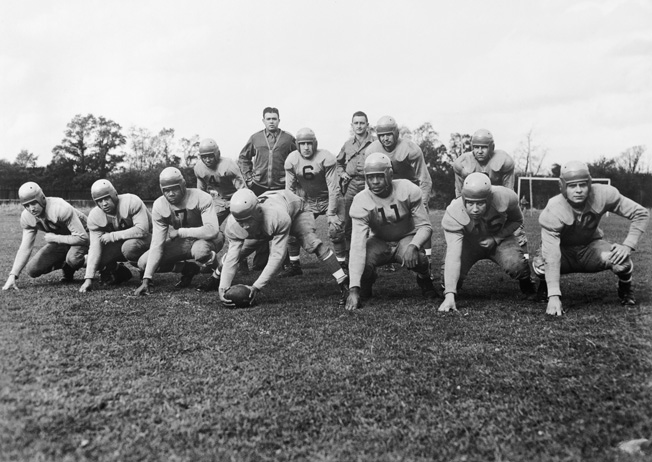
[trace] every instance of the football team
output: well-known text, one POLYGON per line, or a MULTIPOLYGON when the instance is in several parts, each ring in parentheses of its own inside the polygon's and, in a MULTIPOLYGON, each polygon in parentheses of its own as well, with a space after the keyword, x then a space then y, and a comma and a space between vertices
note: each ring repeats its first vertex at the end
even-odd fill
POLYGON ((648 224, 649 211, 611 186, 593 183, 587 164, 572 160, 562 166, 559 179, 560 194, 551 198, 540 215, 541 246, 530 262, 521 204, 514 190, 514 160, 504 151, 495 149, 492 133, 482 128, 472 135, 472 152, 461 155, 453 164, 456 197, 446 209, 440 225, 446 244, 440 292, 431 278, 433 225, 427 212, 432 183, 421 148, 413 142, 400 136, 398 123, 390 115, 379 118, 374 137, 365 112, 354 112, 351 122, 353 136, 345 142, 337 156, 319 147, 316 134, 309 128, 301 128, 295 137, 279 128, 279 110, 270 106, 263 110, 264 129, 251 135, 237 161, 222 157, 216 141, 204 138, 199 145, 199 159, 194 168, 198 187, 189 188, 180 169, 165 167, 158 177, 162 195, 154 202, 151 213, 138 195, 118 193, 110 181, 101 178, 90 187, 95 206, 87 216, 61 198, 47 197, 37 183, 27 181, 17 192, 24 209, 20 218, 22 240, 3 290, 18 289, 17 280, 24 268, 32 279, 61 268, 64 282, 73 282, 75 270, 86 267, 81 293, 93 290, 97 284, 118 285, 134 277, 126 263, 139 270, 141 282, 134 295, 149 294, 154 273, 180 272, 176 288, 188 288, 197 274, 208 273, 196 290, 217 292, 224 307, 241 306, 242 300, 229 299, 229 291, 238 272, 249 273, 247 257, 253 253, 253 270, 261 271, 257 279, 242 292, 251 304, 273 277, 301 277, 300 248, 316 255, 339 286, 339 308, 354 310, 372 296, 378 268, 393 263, 414 271, 422 295, 429 299, 443 298, 438 311, 456 310, 456 296, 472 266, 480 260, 491 260, 518 283, 524 299, 547 302, 547 315, 562 316, 560 274, 611 270, 618 278, 617 294, 622 305, 636 305, 632 284, 633 264, 631 255, 648 224), (599 226, 602 217, 610 212, 631 220, 628 233, 622 244, 606 241, 599 226), (331 246, 317 237, 315 220, 325 214, 331 246), (30 260, 38 231, 43 231, 45 244, 30 260), (222 258, 217 258, 225 243, 229 246, 222 258))

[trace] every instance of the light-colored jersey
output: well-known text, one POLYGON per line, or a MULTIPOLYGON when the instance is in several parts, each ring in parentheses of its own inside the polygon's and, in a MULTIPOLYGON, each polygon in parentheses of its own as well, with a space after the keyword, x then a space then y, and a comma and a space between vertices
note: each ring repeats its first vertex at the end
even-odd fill
POLYGON ((215 169, 210 169, 200 160, 194 165, 194 172, 197 179, 197 188, 208 193, 215 198, 216 196, 229 202, 234 192, 245 187, 245 181, 235 160, 221 156, 215 169))
POLYGON ((455 293, 460 274, 462 250, 464 239, 471 239, 477 241, 490 237, 494 239, 497 245, 510 236, 523 224, 523 216, 519 204, 517 195, 513 190, 500 186, 492 186, 491 200, 484 216, 475 223, 467 213, 462 196, 454 199, 447 208, 441 222, 447 244, 444 275, 445 293, 455 293))
POLYGON ((230 287, 236 272, 240 253, 246 240, 271 241, 269 261, 254 284, 257 288, 262 289, 280 268, 284 260, 292 224, 295 217, 304 210, 304 203, 301 198, 288 190, 279 190, 264 193, 258 198, 262 212, 261 223, 256 233, 251 233, 240 226, 233 216, 228 217, 225 228, 225 236, 228 240, 229 246, 227 254, 224 260, 220 282, 220 288, 225 289, 230 287))
POLYGON ((421 148, 413 141, 399 138, 398 142, 391 152, 386 151, 382 143, 378 140, 374 141, 365 151, 366 155, 377 152, 384 153, 391 159, 394 175, 394 179, 407 179, 420 187, 424 204, 427 205, 432 189, 432 181, 421 148))
POLYGON ((338 185, 336 171, 336 157, 327 150, 319 149, 310 159, 306 159, 297 151, 291 152, 285 162, 286 180, 286 188, 308 201, 317 203, 328 202, 327 214, 336 215, 337 207, 338 185))
POLYGON ((102 254, 102 245, 99 238, 105 234, 112 243, 129 239, 139 239, 148 237, 152 230, 152 219, 149 211, 141 199, 133 194, 120 194, 118 198, 115 216, 108 215, 97 206, 92 209, 88 217, 88 225, 90 237, 90 244, 87 261, 86 278, 93 278, 99 264, 102 254))
POLYGON ((168 236, 168 229, 171 227, 178 230, 178 238, 185 238, 213 240, 219 236, 219 226, 216 214, 214 210, 212 197, 207 193, 195 188, 188 188, 182 201, 177 205, 173 205, 163 196, 159 197, 154 203, 152 211, 152 222, 153 226, 152 239, 145 271, 143 278, 151 278, 158 268, 163 252, 163 246, 168 236))
POLYGON ((26 209, 21 212, 20 224, 23 231, 21 243, 15 258, 11 273, 18 276, 27 263, 33 247, 38 230, 57 235, 57 243, 72 246, 87 246, 89 242, 87 230, 87 219, 86 215, 61 198, 53 197, 47 197, 43 217, 35 217, 26 209))
POLYGON ((606 212, 611 212, 631 220, 628 234, 622 244, 635 250, 639 239, 646 229, 649 219, 649 211, 632 200, 621 195, 617 188, 607 185, 593 184, 583 209, 579 211, 573 209, 565 197, 561 194, 551 198, 538 219, 541 226, 542 253, 545 263, 545 271, 548 288, 548 295, 561 295, 559 284, 561 261, 561 252, 560 247, 571 246, 584 246, 594 240, 603 238, 603 231, 598 227, 602 217, 606 212))
POLYGON ((371 233, 378 238, 388 242, 395 242, 409 235, 414 235, 411 243, 420 249, 430 240, 432 233, 432 227, 422 200, 421 189, 408 180, 392 180, 392 191, 388 197, 384 198, 375 195, 368 189, 363 190, 354 197, 350 210, 350 215, 352 219, 352 235, 349 266, 351 287, 359 286, 366 259, 366 243, 371 233))
POLYGON ((513 191, 515 182, 515 176, 514 172, 515 166, 514 161, 511 156, 502 150, 495 150, 492 156, 485 165, 480 164, 475 158, 472 152, 468 152, 463 154, 454 161, 453 168, 455 175, 455 197, 460 197, 464 180, 469 174, 477 172, 487 174, 493 186, 503 186, 513 191))

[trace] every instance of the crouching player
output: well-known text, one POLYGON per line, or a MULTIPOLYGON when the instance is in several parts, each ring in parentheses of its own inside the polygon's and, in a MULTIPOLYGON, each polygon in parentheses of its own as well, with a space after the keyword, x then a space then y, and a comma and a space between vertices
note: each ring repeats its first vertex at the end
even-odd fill
MULTIPOLYGON (((304 199, 307 211, 313 213, 314 218, 325 214, 328 222, 328 233, 337 259, 341 266, 345 269, 346 251, 346 246, 343 223, 344 217, 343 200, 339 192, 336 171, 336 158, 329 151, 317 148, 318 143, 314 132, 308 128, 302 128, 297 132, 296 139, 298 149, 290 153, 285 162, 286 179, 285 184, 287 189, 304 199)), ((290 264, 278 277, 290 277, 302 274, 300 259, 300 245, 296 238, 291 235, 288 245, 290 264)))
POLYGON ((152 223, 150 212, 138 196, 131 194, 123 194, 119 195, 110 181, 102 179, 95 182, 91 188, 91 195, 97 206, 90 211, 88 218, 88 225, 90 237, 90 244, 87 261, 85 280, 79 291, 83 293, 93 289, 93 282, 96 271, 100 271, 100 281, 112 285, 118 285, 132 278, 132 272, 120 262, 127 261, 136 266, 139 258, 150 248, 152 223))
POLYGON ((21 215, 20 222, 23 231, 21 243, 16 255, 13 266, 3 289, 18 289, 16 282, 22 270, 27 266, 27 273, 30 277, 35 278, 61 268, 63 272, 62 282, 73 282, 74 272, 83 266, 89 240, 86 226, 87 216, 62 199, 55 197, 46 197, 39 185, 33 182, 27 182, 20 187, 18 193, 19 199, 24 208, 21 215), (29 260, 39 230, 45 232, 44 239, 46 244, 29 260))
POLYGON ((562 166, 560 174, 560 194, 550 199, 540 217, 542 245, 540 255, 536 256, 533 263, 534 271, 542 280, 538 290, 542 297, 548 296, 547 314, 559 316, 563 314, 560 285, 560 274, 579 272, 597 272, 609 269, 615 273, 618 278, 618 295, 623 305, 636 305, 632 285, 633 262, 630 255, 647 226, 650 214, 644 207, 621 195, 617 189, 609 185, 592 184, 592 179, 587 165, 581 162, 572 161, 562 166), (611 243, 603 239, 603 231, 598 227, 602 217, 606 212, 611 212, 631 220, 628 234, 622 244, 611 243))
POLYGON ((523 222, 523 216, 519 206, 518 197, 514 191, 502 186, 492 186, 489 177, 483 173, 476 172, 467 176, 463 183, 461 197, 454 199, 447 208, 442 221, 447 247, 444 268, 445 297, 438 311, 456 310, 456 295, 471 267, 479 260, 488 259, 498 264, 510 277, 519 281, 520 289, 527 297, 534 299, 536 295, 535 287, 531 279, 528 262, 514 232, 523 222))
POLYGON ((354 197, 350 210, 352 222, 352 232, 349 267, 350 283, 350 291, 346 304, 346 309, 351 310, 361 307, 361 300, 372 297, 372 286, 376 276, 376 267, 396 262, 417 273, 417 283, 425 297, 431 298, 437 295, 429 274, 429 263, 424 250, 425 245, 431 240, 432 227, 423 202, 420 187, 408 180, 394 180, 391 160, 387 155, 380 153, 372 153, 367 156, 364 166, 365 179, 368 187, 354 197))
POLYGON ((270 256, 267 264, 255 282, 250 287, 250 302, 254 301, 258 293, 268 284, 270 279, 282 268, 290 235, 298 238, 306 252, 313 253, 322 261, 329 273, 333 275, 340 287, 341 293, 339 305, 343 307, 346 300, 348 280, 346 274, 340 266, 333 251, 318 238, 315 232, 315 221, 311 212, 305 210, 305 203, 301 198, 287 190, 265 192, 258 198, 250 189, 242 189, 233 194, 231 201, 231 216, 227 219, 225 233, 229 246, 223 261, 222 275, 219 287, 219 297, 225 307, 234 307, 232 301, 225 298, 224 294, 231 284, 235 275, 238 262, 256 249, 263 242, 270 242, 270 256))
MULTIPOLYGON (((159 182, 163 195, 154 202, 152 213, 153 231, 150 249, 139 258, 138 265, 143 274, 142 284, 136 289, 135 295, 148 294, 150 282, 155 272, 180 272, 182 276, 175 288, 184 288, 190 286, 193 277, 200 272, 200 268, 196 263, 184 261, 192 259, 201 265, 215 269, 218 265, 217 255, 224 243, 223 235, 219 231, 218 219, 213 207, 212 196, 200 190, 186 187, 186 182, 182 174, 177 168, 167 167, 160 173, 159 182)), ((212 282, 210 277, 208 283, 212 282)))

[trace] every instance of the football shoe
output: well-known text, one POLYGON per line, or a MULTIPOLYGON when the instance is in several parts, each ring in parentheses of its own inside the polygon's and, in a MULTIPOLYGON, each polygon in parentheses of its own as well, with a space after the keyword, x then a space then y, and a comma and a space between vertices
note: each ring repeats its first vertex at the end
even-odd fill
POLYGON ((418 275, 416 281, 418 285, 421 289, 422 295, 427 298, 435 298, 439 295, 436 289, 433 284, 431 277, 422 277, 418 275))
POLYGON ((190 286, 193 278, 196 275, 200 273, 200 267, 196 264, 192 262, 185 262, 181 272, 181 278, 175 286, 178 289, 185 288, 190 286))
POLYGON ((302 275, 303 273, 301 266, 300 261, 291 261, 289 265, 287 265, 284 269, 279 275, 278 277, 283 278, 288 278, 302 275))
POLYGON ((620 300, 622 305, 636 305, 636 301, 633 290, 631 282, 625 283, 619 281, 618 286, 618 296, 620 300))
POLYGON ((220 282, 220 279, 212 276, 207 277, 203 282, 198 285, 197 290, 200 291, 205 292, 214 291, 218 290, 220 282))
POLYGON ((61 282, 68 283, 70 283, 74 281, 74 276, 75 270, 72 268, 66 263, 64 263, 61 269, 62 269, 63 277, 61 278, 61 282))

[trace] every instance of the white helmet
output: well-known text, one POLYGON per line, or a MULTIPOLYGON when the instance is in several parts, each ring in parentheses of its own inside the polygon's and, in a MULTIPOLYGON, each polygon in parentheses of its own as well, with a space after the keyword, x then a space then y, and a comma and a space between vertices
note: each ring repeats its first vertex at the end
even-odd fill
POLYGON ((485 173, 475 172, 468 175, 464 181, 462 188, 462 196, 464 200, 484 200, 489 202, 491 195, 491 183, 489 178, 485 173))
POLYGON ((570 184, 586 181, 591 188, 592 179, 587 164, 579 161, 570 161, 561 167, 560 174, 560 186, 561 192, 564 197, 567 197, 567 185, 570 184))
MULTIPOLYGON (((386 189, 380 192, 383 193, 392 187, 393 171, 391 160, 387 155, 379 152, 375 152, 368 155, 365 160, 364 167, 364 172, 365 176, 372 174, 383 174, 386 182, 386 189)), ((368 180, 367 185, 369 186, 368 180)))
POLYGON ((218 162, 220 158, 220 151, 218 146, 215 140, 211 138, 205 138, 200 142, 199 147, 199 157, 212 154, 218 162))
POLYGON ((299 144, 303 142, 304 143, 312 143, 312 156, 317 152, 317 148, 318 144, 316 136, 313 130, 309 128, 302 128, 297 132, 296 139, 296 143, 298 147, 299 153, 304 157, 305 157, 301 151, 299 144))
POLYGON ((181 172, 178 168, 172 167, 166 167, 160 174, 159 178, 159 182, 162 193, 163 189, 171 187, 177 186, 181 187, 182 197, 185 197, 187 190, 186 186, 186 182, 181 172))
POLYGON ((108 196, 112 199, 115 206, 118 202, 118 194, 111 182, 105 179, 95 181, 91 187, 91 195, 93 199, 96 203, 101 199, 108 196))
POLYGON ((382 116, 378 121, 376 127, 376 131, 377 135, 392 133, 397 139, 399 135, 399 130, 398 125, 394 118, 390 116, 382 116))
POLYGON ((236 220, 245 220, 253 216, 259 202, 257 197, 253 191, 247 188, 243 188, 236 191, 233 195, 230 201, 230 212, 236 220))
POLYGON ((22 205, 25 205, 36 200, 42 207, 46 207, 46 198, 41 188, 37 183, 33 182, 25 182, 19 189, 18 193, 19 199, 22 205))

